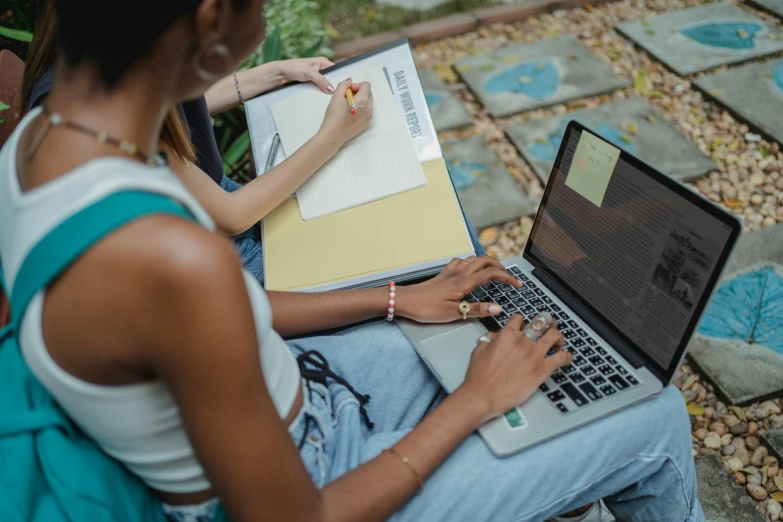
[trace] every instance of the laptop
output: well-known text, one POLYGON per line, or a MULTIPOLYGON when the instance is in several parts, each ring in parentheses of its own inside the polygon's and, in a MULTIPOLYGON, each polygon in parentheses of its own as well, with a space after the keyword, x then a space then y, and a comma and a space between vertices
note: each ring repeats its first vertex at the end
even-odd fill
POLYGON ((424 325, 400 319, 400 328, 449 394, 463 383, 471 354, 480 335, 502 328, 512 314, 522 314, 528 322, 539 312, 549 312, 566 340, 565 348, 573 353, 573 363, 556 371, 525 403, 480 427, 479 432, 496 456, 510 455, 655 396, 670 382, 684 357, 687 345, 742 228, 740 222, 732 215, 574 121, 568 125, 523 255, 503 262, 507 270, 525 285, 519 289, 491 282, 465 297, 467 301, 496 302, 505 310, 498 317, 439 325, 424 325))

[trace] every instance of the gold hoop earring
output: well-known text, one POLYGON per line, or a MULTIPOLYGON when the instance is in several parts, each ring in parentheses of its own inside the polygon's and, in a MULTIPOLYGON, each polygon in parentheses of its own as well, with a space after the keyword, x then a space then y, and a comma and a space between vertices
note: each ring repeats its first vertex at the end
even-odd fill
POLYGON ((194 55, 192 63, 194 70, 201 80, 209 82, 214 82, 220 79, 226 75, 231 67, 232 62, 232 58, 228 48, 224 45, 220 43, 215 43, 206 52, 202 49, 198 49, 194 55), (214 73, 205 69, 202 64, 203 58, 215 55, 223 59, 225 67, 223 72, 214 73))

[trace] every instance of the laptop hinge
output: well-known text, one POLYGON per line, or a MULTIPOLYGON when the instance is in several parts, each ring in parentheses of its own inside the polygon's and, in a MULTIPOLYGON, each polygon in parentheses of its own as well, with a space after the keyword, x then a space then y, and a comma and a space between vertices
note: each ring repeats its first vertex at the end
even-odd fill
POLYGON ((540 268, 537 267, 532 270, 532 274, 540 281, 567 306, 574 312, 592 329, 605 340, 624 358, 636 369, 644 366, 660 380, 663 378, 652 367, 645 365, 641 358, 635 353, 634 349, 614 334, 597 318, 591 313, 560 285, 540 268))

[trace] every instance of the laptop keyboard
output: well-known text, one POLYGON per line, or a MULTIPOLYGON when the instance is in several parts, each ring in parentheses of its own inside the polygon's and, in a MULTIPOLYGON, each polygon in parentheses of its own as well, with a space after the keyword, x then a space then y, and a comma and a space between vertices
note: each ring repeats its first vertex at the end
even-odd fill
POLYGON ((521 281, 524 285, 518 289, 505 284, 491 282, 477 289, 465 298, 470 302, 493 302, 502 306, 503 312, 496 316, 480 320, 489 331, 499 331, 508 321, 512 314, 522 314, 528 323, 537 313, 546 311, 551 314, 559 330, 566 339, 562 350, 573 352, 572 363, 556 371, 539 389, 557 410, 565 414, 641 384, 627 368, 611 355, 547 294, 546 289, 533 281, 516 266, 507 268, 507 272, 521 281))

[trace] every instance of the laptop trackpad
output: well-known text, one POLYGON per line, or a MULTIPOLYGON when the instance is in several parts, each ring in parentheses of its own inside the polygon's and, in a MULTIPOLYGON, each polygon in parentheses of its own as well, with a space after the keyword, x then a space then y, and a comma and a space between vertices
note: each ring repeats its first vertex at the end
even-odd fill
POLYGON ((431 366, 440 378, 441 382, 448 392, 453 392, 464 380, 472 351, 476 346, 478 337, 486 331, 473 324, 469 324, 446 333, 435 336, 422 342, 422 351, 429 360, 431 366))

